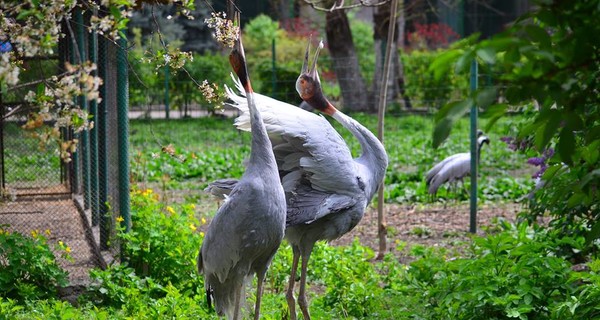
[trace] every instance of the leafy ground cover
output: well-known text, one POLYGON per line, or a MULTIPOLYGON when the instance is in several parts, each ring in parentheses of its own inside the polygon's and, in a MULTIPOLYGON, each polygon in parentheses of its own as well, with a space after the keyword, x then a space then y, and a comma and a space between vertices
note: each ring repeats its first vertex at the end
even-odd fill
MULTIPOLYGON (((163 190, 181 190, 182 195, 188 190, 201 190, 212 180, 227 177, 240 177, 243 172, 243 161, 249 154, 250 134, 237 131, 232 124, 232 119, 203 118, 182 120, 133 121, 131 138, 132 150, 132 172, 137 182, 159 184, 163 190)), ((427 116, 409 115, 386 118, 385 141, 390 163, 386 177, 386 203, 426 203, 430 198, 425 189, 424 175, 434 164, 449 155, 469 150, 468 119, 459 121, 450 138, 436 151, 431 146, 431 134, 434 123, 432 118, 427 116)), ((482 151, 480 177, 480 198, 489 201, 519 201, 528 194, 533 184, 531 176, 535 168, 527 164, 526 156, 511 151, 501 137, 514 135, 515 126, 519 124, 519 117, 498 122, 488 134, 493 142, 482 151)), ((358 143, 347 130, 343 129, 334 121, 335 126, 356 155, 361 151, 358 143)), ((355 113, 355 118, 369 128, 376 129, 376 116, 355 113)), ((442 187, 438 200, 451 198, 466 199, 467 193, 449 193, 442 187)))
MULTIPOLYGON (((449 240, 445 246, 410 239, 427 239, 440 230, 416 226, 407 231, 390 228, 391 248, 382 261, 375 261, 372 246, 364 242, 361 234, 351 235, 335 245, 318 244, 312 256, 308 279, 312 315, 316 319, 558 319, 566 318, 589 319, 600 316, 600 262, 592 258, 583 268, 572 256, 583 249, 583 237, 559 237, 556 232, 534 225, 516 222, 513 211, 509 217, 485 224, 478 235, 468 236, 447 231, 441 236, 449 240)), ((224 177, 239 177, 243 171, 242 163, 248 153, 249 135, 235 131, 231 119, 206 118, 175 121, 132 122, 132 172, 136 183, 131 195, 132 223, 131 232, 118 231, 116 240, 122 244, 125 263, 90 273, 94 282, 78 300, 76 306, 47 295, 38 295, 29 287, 15 287, 12 296, 28 296, 24 301, 0 296, 0 316, 12 319, 128 319, 187 318, 216 319, 216 315, 207 307, 202 278, 196 271, 196 254, 217 203, 200 191, 211 180, 224 177)), ((442 191, 433 204, 424 190, 423 173, 435 162, 450 154, 465 150, 468 123, 461 121, 446 144, 434 152, 431 148, 432 119, 420 116, 388 118, 386 139, 391 165, 386 180, 387 207, 400 209, 411 218, 441 219, 439 224, 445 224, 464 198, 442 191)), ((482 154, 481 187, 482 207, 510 206, 527 195, 531 187, 531 172, 526 157, 512 152, 499 138, 511 133, 519 118, 500 121, 489 134, 493 142, 482 154)), ((288 311, 285 296, 292 255, 290 247, 284 243, 279 250, 268 273, 262 307, 263 319, 286 319, 288 311)), ((369 127, 375 128, 374 116, 353 115, 369 127)), ((359 147, 347 133, 340 130, 356 153, 359 147)), ((11 269, 0 263, 0 278, 11 269)), ((247 290, 249 306, 254 302, 253 290, 247 290)), ((25 242, 24 246, 47 246, 43 243, 25 242)), ((357 230, 374 215, 371 210, 357 230)), ((43 274, 44 270, 33 268, 31 272, 43 274)), ((10 236, 0 232, 0 241, 10 236)))

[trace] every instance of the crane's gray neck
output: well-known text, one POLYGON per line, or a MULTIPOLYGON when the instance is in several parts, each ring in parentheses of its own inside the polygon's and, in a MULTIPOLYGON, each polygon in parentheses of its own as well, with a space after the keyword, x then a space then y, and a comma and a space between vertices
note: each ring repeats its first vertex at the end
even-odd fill
POLYGON ((478 164, 480 160, 481 150, 484 143, 484 141, 482 140, 478 140, 477 153, 477 162, 478 164))
POLYGON ((249 109, 252 139, 250 156, 248 168, 254 164, 260 164, 261 167, 268 166, 273 169, 273 172, 277 172, 277 168, 276 163, 272 149, 272 145, 269 139, 267 131, 263 122, 262 117, 256 106, 254 99, 254 93, 252 92, 246 94, 249 109))
POLYGON ((383 180, 388 163, 388 157, 383 145, 373 133, 358 122, 337 109, 331 116, 343 125, 345 128, 349 130, 358 141, 361 146, 362 154, 355 160, 364 165, 370 172, 373 181, 366 184, 372 188, 366 191, 370 198, 374 195, 379 185, 383 180))

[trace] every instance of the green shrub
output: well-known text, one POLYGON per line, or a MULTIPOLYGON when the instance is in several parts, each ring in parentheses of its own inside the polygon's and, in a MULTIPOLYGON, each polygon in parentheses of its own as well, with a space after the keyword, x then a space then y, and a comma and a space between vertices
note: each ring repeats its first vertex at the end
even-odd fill
MULTIPOLYGON (((32 237, 27 237, 17 232, 9 231, 6 225, 0 225, 0 296, 19 300, 38 299, 55 296, 58 288, 67 285, 68 281, 67 274, 58 264, 55 256, 49 245, 45 236, 38 231, 32 231, 32 237)), ((61 241, 54 248, 63 252, 63 257, 69 258, 68 253, 71 249, 61 241)), ((50 230, 45 232, 49 234, 50 230)))
POLYGON ((147 304, 149 300, 164 297, 163 287, 151 278, 142 278, 138 276, 133 268, 120 264, 110 265, 106 270, 95 269, 90 271, 90 276, 93 282, 88 289, 82 300, 91 302, 95 305, 102 305, 120 308, 125 305, 133 304, 133 302, 147 304))
POLYGON ((256 75, 262 80, 261 85, 257 91, 275 99, 289 103, 298 106, 302 101, 295 88, 295 84, 300 72, 300 68, 294 63, 278 63, 274 70, 271 65, 271 61, 265 59, 260 62, 257 69, 258 71, 256 75), (275 72, 275 78, 273 78, 273 72, 275 72))
POLYGON ((325 286, 325 293, 313 302, 325 310, 331 310, 334 317, 339 316, 361 318, 371 316, 378 310, 376 297, 381 294, 380 275, 376 272, 375 265, 368 261, 374 257, 374 252, 369 248, 361 245, 356 238, 351 245, 346 247, 336 247, 323 244, 318 244, 312 254, 308 274, 309 280, 325 286))
POLYGON ((158 196, 149 189, 145 190, 134 190, 131 195, 131 229, 127 233, 123 228, 119 229, 118 238, 122 243, 122 255, 127 264, 132 267, 138 276, 151 278, 161 285, 172 284, 183 290, 194 290, 197 285, 193 279, 197 279, 196 261, 201 242, 202 234, 196 230, 200 223, 194 216, 194 204, 186 204, 175 207, 168 206, 158 201, 158 196))
MULTIPOLYGON (((352 19, 351 22, 351 31, 355 48, 358 58, 361 75, 369 86, 374 79, 373 79, 375 72, 375 62, 374 41, 373 36, 374 32, 372 24, 370 24, 360 20, 352 19)), ((375 50, 381 50, 381 48, 375 48, 375 50)))
POLYGON ((458 76, 451 72, 445 73, 438 78, 434 77, 434 72, 429 70, 430 66, 437 57, 444 53, 444 50, 428 51, 424 51, 414 50, 407 53, 401 52, 401 59, 404 67, 405 85, 406 94, 409 96, 414 106, 421 107, 433 108, 437 109, 448 102, 462 97, 467 93, 468 87, 467 77, 462 76, 458 76))
POLYGON ((284 35, 285 31, 279 28, 279 22, 272 20, 268 15, 260 14, 247 23, 244 28, 244 47, 250 51, 248 52, 259 51, 271 51, 271 39, 277 39, 284 35))
POLYGON ((406 287, 400 287, 405 293, 419 295, 429 313, 423 318, 479 319, 498 319, 509 318, 532 319, 550 319, 552 309, 569 297, 575 292, 570 280, 570 263, 556 255, 555 250, 562 243, 566 242, 579 247, 584 242, 556 238, 555 234, 529 227, 525 224, 515 225, 504 224, 500 233, 483 237, 474 237, 472 245, 466 257, 448 259, 443 253, 426 256, 412 263, 405 276, 406 287))

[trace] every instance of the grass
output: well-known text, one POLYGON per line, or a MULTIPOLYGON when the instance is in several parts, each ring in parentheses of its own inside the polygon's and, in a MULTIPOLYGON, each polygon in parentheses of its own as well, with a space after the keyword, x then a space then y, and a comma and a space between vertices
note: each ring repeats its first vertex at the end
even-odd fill
MULTIPOLYGON (((243 162, 249 154, 250 133, 240 132, 234 128, 232 119, 212 118, 196 119, 139 121, 131 121, 132 176, 140 183, 159 183, 167 190, 201 190, 212 180, 229 177, 240 177, 244 170, 243 162), (171 155, 160 148, 173 146, 171 155)), ((431 147, 433 120, 430 116, 409 115, 405 116, 387 116, 385 126, 385 143, 390 161, 385 181, 385 195, 387 203, 427 203, 430 198, 425 188, 424 175, 433 165, 448 155, 469 150, 469 119, 460 120, 447 140, 437 151, 431 147)), ((533 183, 530 177, 533 170, 526 162, 526 157, 510 150, 499 138, 514 134, 514 127, 520 118, 508 118, 496 124, 488 134, 492 142, 482 150, 479 186, 480 199, 487 201, 518 201, 527 195, 533 183)), ((355 156, 359 155, 360 147, 356 139, 336 122, 330 121, 344 138, 355 156)), ((374 131, 377 126, 376 116, 363 114, 352 114, 355 119, 374 131)), ((448 193, 443 187, 438 194, 440 198, 457 198, 465 201, 468 197, 467 193, 448 193)), ((480 127, 485 126, 485 120, 481 120, 480 127)), ((470 186, 467 178, 464 187, 470 186)))
POLYGON ((60 159, 57 147, 52 145, 41 148, 39 140, 13 122, 6 122, 3 124, 4 136, 4 152, 5 178, 8 185, 14 187, 32 187, 50 185, 60 183, 60 159))

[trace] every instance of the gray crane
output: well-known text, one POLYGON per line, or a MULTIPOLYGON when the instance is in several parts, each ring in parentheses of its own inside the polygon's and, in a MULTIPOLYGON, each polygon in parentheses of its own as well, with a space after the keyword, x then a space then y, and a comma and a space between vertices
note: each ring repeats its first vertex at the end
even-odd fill
MULTIPOLYGON (((460 153, 449 156, 437 164, 426 173, 426 184, 429 194, 434 195, 436 194, 440 186, 446 183, 457 183, 458 181, 462 181, 465 176, 470 175, 471 169, 470 160, 471 162, 471 156, 469 152, 465 153, 460 153)), ((480 155, 481 149, 484 143, 490 144, 489 138, 482 133, 484 132, 478 131, 477 148, 478 162, 480 155)))
POLYGON ((258 281, 255 308, 254 319, 259 319, 264 279, 267 270, 284 237, 286 214, 286 202, 271 144, 260 113, 256 106, 254 94, 248 76, 242 43, 239 38, 229 58, 231 65, 238 76, 246 96, 252 137, 250 157, 243 175, 232 190, 224 204, 219 208, 206 233, 198 258, 198 271, 204 274, 208 304, 214 297, 215 307, 218 315, 226 315, 228 319, 238 319, 243 301, 243 289, 245 278, 256 273, 258 281))
MULTIPOLYGON (((315 243, 320 240, 330 241, 339 238, 354 228, 362 218, 366 208, 383 180, 388 163, 388 156, 383 146, 373 133, 355 120, 337 110, 323 95, 316 67, 321 44, 316 51, 312 67, 308 69, 309 48, 307 48, 301 74, 297 81, 296 87, 302 99, 313 107, 332 117, 353 134, 361 146, 362 154, 354 160, 346 142, 324 117, 280 101, 256 93, 257 105, 264 117, 265 125, 272 143, 287 201, 286 238, 291 245, 293 252, 293 263, 286 297, 290 312, 290 319, 296 319, 296 302, 294 296, 295 280, 299 262, 302 257, 298 303, 305 319, 310 319, 309 306, 306 296, 306 282, 308 262, 315 243)), ((248 121, 248 108, 244 98, 227 88, 229 98, 233 101, 231 105, 241 111, 241 115, 235 120, 235 125, 242 130, 249 130, 248 121)), ((217 180, 214 184, 223 190, 231 183, 220 184, 217 180)), ((239 93, 243 95, 239 82, 237 86, 239 93)))

